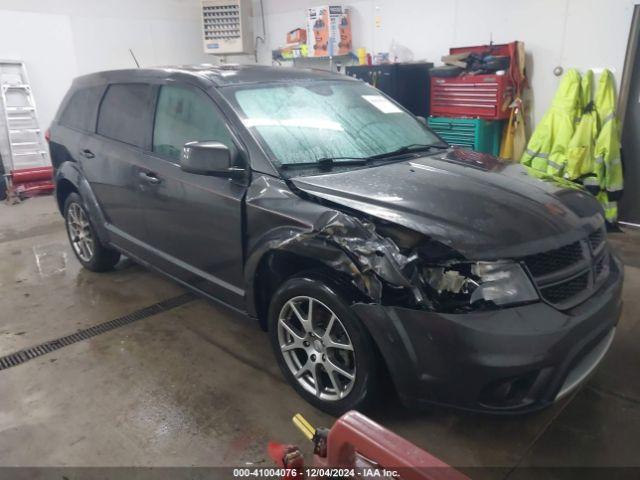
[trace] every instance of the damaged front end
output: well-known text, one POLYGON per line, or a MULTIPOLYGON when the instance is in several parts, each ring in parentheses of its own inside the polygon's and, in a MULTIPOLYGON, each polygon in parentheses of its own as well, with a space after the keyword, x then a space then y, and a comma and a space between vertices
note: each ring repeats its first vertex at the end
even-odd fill
POLYGON ((436 310, 443 312, 453 313, 476 310, 499 308, 538 301, 538 294, 527 274, 519 263, 507 261, 497 262, 474 262, 454 263, 443 266, 427 266, 423 268, 422 278, 432 293, 432 297, 437 299, 436 310))
POLYGON ((414 258, 403 253, 393 240, 377 234, 374 224, 334 210, 323 213, 316 221, 310 230, 296 233, 274 247, 275 250, 312 258, 350 278, 354 286, 367 297, 378 303, 388 303, 400 296, 407 297, 404 301, 421 308, 426 302, 419 288, 418 273, 414 258))
POLYGON ((311 252, 331 268, 347 275, 358 289, 374 302, 384 305, 394 305, 409 308, 452 313, 474 310, 497 308, 509 305, 527 303, 538 299, 537 293, 525 271, 518 263, 506 261, 494 262, 469 262, 449 247, 403 227, 387 223, 375 223, 334 210, 326 212, 319 217, 310 231, 298 233, 280 244, 277 249, 307 255, 311 252))

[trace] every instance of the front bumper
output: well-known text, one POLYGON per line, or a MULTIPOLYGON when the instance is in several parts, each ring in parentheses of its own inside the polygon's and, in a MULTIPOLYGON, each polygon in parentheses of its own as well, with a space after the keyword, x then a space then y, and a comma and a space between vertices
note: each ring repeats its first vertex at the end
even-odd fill
POLYGON ((492 311, 461 314, 447 314, 372 304, 354 304, 353 309, 367 327, 383 356, 400 397, 409 407, 424 403, 439 404, 472 410, 499 413, 522 413, 544 408, 576 388, 596 367, 611 344, 622 306, 621 298, 623 275, 622 264, 612 255, 610 277, 591 298, 568 311, 560 311, 542 302, 492 311))

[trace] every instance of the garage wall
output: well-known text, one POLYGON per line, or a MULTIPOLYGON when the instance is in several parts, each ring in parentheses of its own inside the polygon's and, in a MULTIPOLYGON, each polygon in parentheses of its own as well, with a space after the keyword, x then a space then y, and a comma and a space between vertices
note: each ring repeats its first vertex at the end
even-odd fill
MULTIPOLYGON (((354 45, 364 47, 373 52, 389 50, 392 41, 408 47, 416 58, 437 62, 449 47, 517 39, 525 41, 528 52, 528 71, 532 86, 531 113, 534 120, 539 120, 549 104, 558 82, 552 71, 557 64, 567 68, 611 68, 619 81, 621 75, 634 0, 358 0, 348 2, 354 9, 354 45), (375 25, 378 16, 381 26, 375 25)), ((93 71, 134 66, 128 50, 132 48, 143 66, 182 63, 216 62, 215 58, 201 53, 199 0, 46 0, 0 0, 0 57, 22 59, 28 66, 43 126, 48 125, 73 77, 93 71)), ((283 44, 285 32, 304 23, 304 9, 309 6, 330 3, 325 0, 263 0, 267 23, 267 42, 258 49, 260 63, 271 64, 270 50, 283 44)), ((254 0, 256 35, 261 33, 259 0, 254 0)), ((253 56, 231 57, 227 61, 253 62, 253 56)))
POLYGON ((185 63, 200 63, 211 61, 211 57, 204 54, 201 45, 199 0, 105 0, 99 1, 77 0, 0 0, 0 58, 19 59, 26 62, 39 112, 41 123, 44 128, 48 126, 73 78, 79 75, 101 70, 136 67, 128 50, 132 48, 141 64, 145 66, 185 63))
MULTIPOLYGON (((520 40, 524 41, 528 54, 528 71, 532 87, 531 114, 537 123, 550 103, 559 79, 553 75, 553 68, 559 65, 565 68, 611 68, 620 82, 634 3, 640 3, 632 0, 362 0, 344 3, 354 7, 354 47, 364 47, 373 52, 388 51, 393 40, 411 49, 415 59, 425 59, 438 63, 441 56, 447 52, 449 47, 488 43, 491 39, 499 43, 520 40), (376 29, 375 20, 380 16, 380 27, 376 29)), ((332 2, 308 0, 263 0, 267 17, 268 44, 270 48, 282 46, 286 31, 304 23, 304 7, 327 4, 332 2)), ((260 53, 261 62, 270 64, 270 54, 265 47, 260 53)))
MULTIPOLYGON (((8 11, 0 11, 0 58, 21 60, 27 62, 27 68, 42 124, 45 128, 50 122, 58 105, 77 69, 70 19, 64 15, 8 11), (24 37, 25 31, 32 31, 32 35, 24 37), (55 46, 55 55, 51 50, 55 46)), ((9 155, 6 137, 4 133, 0 137, 3 141, 0 145, 0 153, 5 159, 9 155)))

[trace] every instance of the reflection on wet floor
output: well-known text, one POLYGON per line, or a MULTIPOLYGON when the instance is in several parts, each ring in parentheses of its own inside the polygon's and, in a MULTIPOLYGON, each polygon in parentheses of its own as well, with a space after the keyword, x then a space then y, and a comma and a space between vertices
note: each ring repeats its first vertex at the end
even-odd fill
POLYGON ((41 277, 47 277, 55 274, 64 272, 66 270, 67 262, 67 253, 68 245, 58 244, 48 244, 44 245, 37 245, 33 247, 33 252, 38 272, 41 277))

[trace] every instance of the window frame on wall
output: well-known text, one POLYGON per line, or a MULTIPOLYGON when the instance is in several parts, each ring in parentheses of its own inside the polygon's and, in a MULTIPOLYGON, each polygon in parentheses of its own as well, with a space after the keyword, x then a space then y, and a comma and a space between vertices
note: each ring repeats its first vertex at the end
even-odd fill
MULTIPOLYGON (((240 150, 237 143, 236 136, 233 131, 226 116, 220 108, 215 100, 204 90, 194 85, 184 82, 168 82, 152 85, 157 89, 154 93, 154 103, 152 119, 150 130, 150 140, 146 149, 148 154, 178 166, 180 165, 180 157, 176 158, 163 152, 155 150, 156 126, 161 99, 162 92, 164 88, 172 88, 185 90, 193 92, 201 96, 210 106, 214 115, 218 117, 227 137, 225 141, 220 142, 224 144, 230 149, 232 158, 238 159, 240 150)), ((221 141, 216 139, 198 140, 200 141, 221 141)))

